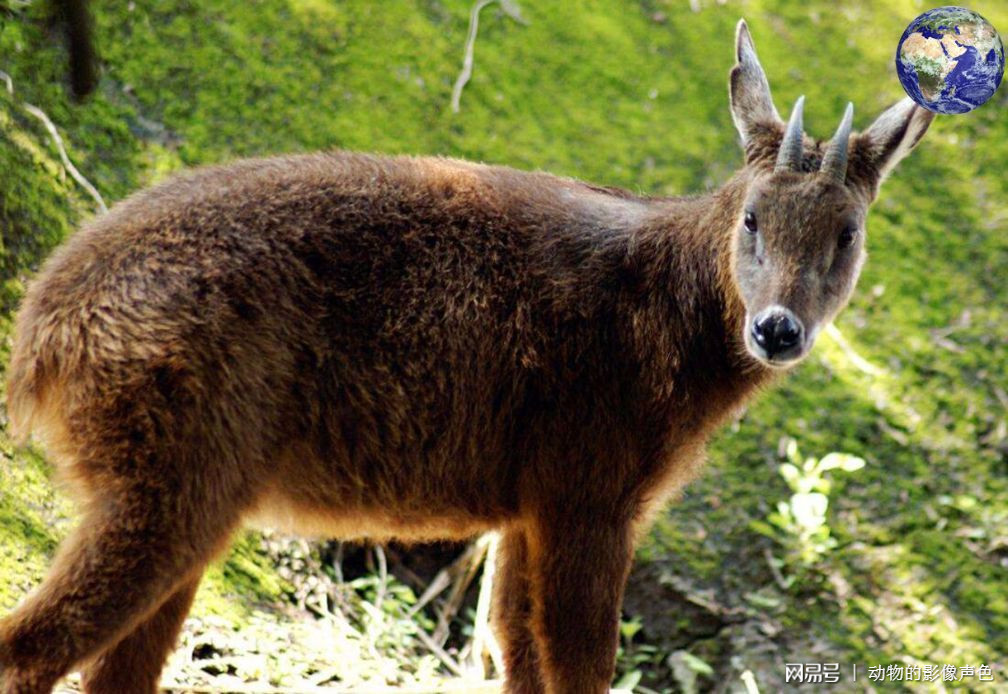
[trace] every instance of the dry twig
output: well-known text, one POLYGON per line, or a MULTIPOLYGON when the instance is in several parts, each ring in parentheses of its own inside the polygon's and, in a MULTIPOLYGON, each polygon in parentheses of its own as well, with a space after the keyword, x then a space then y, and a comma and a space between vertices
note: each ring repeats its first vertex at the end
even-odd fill
POLYGON ((94 199, 102 213, 107 212, 108 209, 102 197, 95 187, 84 177, 69 159, 62 140, 53 123, 42 110, 25 102, 22 107, 30 114, 42 121, 57 147, 62 163, 73 179, 94 199))
POLYGON ((443 569, 437 573, 423 593, 408 612, 408 617, 413 617, 429 603, 451 585, 451 579, 447 570, 443 569))
POLYGON ((416 634, 428 649, 454 674, 461 677, 464 674, 462 669, 454 659, 429 635, 422 628, 418 628, 416 634))
MULTIPOLYGON (((63 141, 55 126, 46 114, 36 106, 26 103, 22 103, 22 108, 28 113, 42 122, 57 148, 63 166, 70 175, 95 201, 101 213, 107 212, 108 209, 102 197, 95 187, 83 176, 70 160, 65 148, 63 141)), ((12 79, 8 73, 0 70, 0 77, 5 83, 9 95, 13 96, 14 92, 12 79)))
POLYGON ((374 552, 378 562, 379 584, 376 591, 376 595, 374 605, 379 612, 383 611, 383 604, 387 591, 388 581, 387 560, 383 548, 379 545, 374 545, 374 552))
POLYGON ((479 542, 486 545, 481 583, 473 629, 472 643, 469 656, 470 666, 485 678, 487 674, 483 657, 485 651, 489 653, 494 666, 499 674, 504 672, 502 655, 489 624, 489 617, 496 563, 496 554, 500 537, 495 533, 489 533, 480 538, 479 542))
POLYGON ((505 14, 521 24, 526 23, 521 14, 516 0, 478 0, 474 5, 471 11, 462 69, 453 87, 451 101, 451 108, 454 114, 460 112, 460 101, 462 90, 471 78, 473 68, 475 43, 478 31, 479 13, 487 6, 494 2, 499 1, 505 14))
POLYGON ((486 547, 478 542, 472 544, 456 561, 449 570, 450 574, 456 577, 449 595, 445 603, 438 612, 438 622, 432 636, 435 642, 442 646, 447 640, 451 623, 461 606, 467 589, 471 583, 482 561, 486 547))

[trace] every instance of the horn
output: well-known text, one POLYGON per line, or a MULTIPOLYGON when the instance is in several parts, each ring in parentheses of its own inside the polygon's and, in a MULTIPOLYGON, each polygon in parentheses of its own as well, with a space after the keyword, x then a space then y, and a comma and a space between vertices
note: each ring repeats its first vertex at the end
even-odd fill
POLYGON ((803 148, 802 144, 803 130, 803 107, 805 95, 799 97, 795 103, 786 128, 779 150, 774 171, 778 172, 787 170, 796 171, 800 170, 803 148))
POLYGON ((853 113, 853 105, 849 101, 840 124, 825 154, 819 171, 825 174, 842 184, 846 181, 849 137, 851 132, 853 113))

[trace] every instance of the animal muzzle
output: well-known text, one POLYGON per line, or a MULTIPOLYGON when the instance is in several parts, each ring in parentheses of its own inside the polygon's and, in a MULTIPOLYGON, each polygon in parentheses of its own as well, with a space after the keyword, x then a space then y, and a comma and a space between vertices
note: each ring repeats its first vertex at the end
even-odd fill
POLYGON ((761 311, 752 320, 747 341, 755 356, 770 363, 783 364, 796 360, 802 356, 804 351, 806 332, 802 322, 793 312, 784 307, 775 305, 761 311))

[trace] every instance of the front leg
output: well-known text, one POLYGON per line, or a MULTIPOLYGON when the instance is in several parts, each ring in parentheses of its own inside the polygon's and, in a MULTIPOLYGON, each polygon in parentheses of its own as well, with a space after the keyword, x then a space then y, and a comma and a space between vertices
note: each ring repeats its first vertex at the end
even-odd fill
POLYGON ((528 534, 533 621, 543 681, 548 694, 604 694, 608 690, 614 674, 622 596, 632 557, 631 524, 612 509, 578 509, 575 505, 556 503, 549 511, 537 518, 528 534))

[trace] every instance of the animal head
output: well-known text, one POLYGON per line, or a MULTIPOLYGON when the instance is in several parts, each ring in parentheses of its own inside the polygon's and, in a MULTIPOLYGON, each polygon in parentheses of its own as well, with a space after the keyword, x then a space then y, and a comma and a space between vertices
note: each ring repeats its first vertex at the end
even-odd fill
POLYGON ((730 108, 745 151, 744 179, 749 184, 739 213, 732 246, 732 267, 736 284, 745 307, 744 338, 747 351, 760 362, 773 367, 789 367, 808 354, 820 329, 846 304, 857 281, 865 256, 865 222, 867 210, 884 178, 917 143, 930 124, 933 114, 906 99, 889 108, 864 131, 852 134, 853 106, 849 103, 832 139, 823 143, 803 134, 803 97, 798 98, 785 125, 773 104, 767 79, 758 59, 747 25, 739 21, 736 37, 736 64, 730 72, 730 108))

